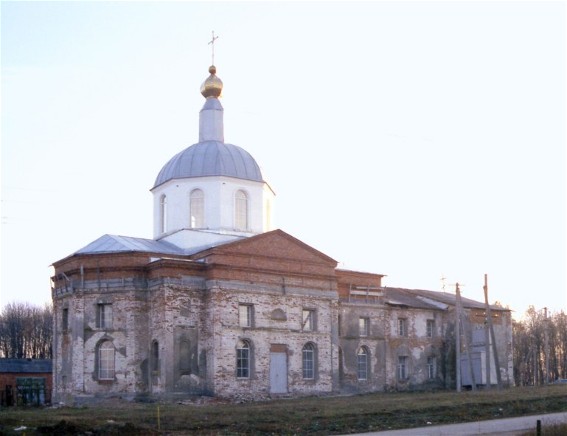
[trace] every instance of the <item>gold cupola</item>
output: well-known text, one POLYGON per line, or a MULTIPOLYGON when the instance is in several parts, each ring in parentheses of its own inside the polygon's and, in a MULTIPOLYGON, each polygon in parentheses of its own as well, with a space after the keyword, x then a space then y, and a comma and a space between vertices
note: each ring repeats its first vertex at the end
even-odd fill
POLYGON ((200 90, 202 95, 206 98, 212 97, 217 98, 221 95, 223 84, 221 80, 216 75, 216 68, 213 64, 209 69, 210 76, 202 83, 200 90))

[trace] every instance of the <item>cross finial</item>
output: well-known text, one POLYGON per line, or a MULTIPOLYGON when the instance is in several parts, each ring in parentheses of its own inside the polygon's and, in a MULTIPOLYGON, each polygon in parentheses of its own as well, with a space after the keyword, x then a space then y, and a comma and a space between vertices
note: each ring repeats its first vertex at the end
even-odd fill
POLYGON ((214 31, 212 31, 212 40, 207 43, 210 44, 212 49, 212 61, 211 65, 214 65, 214 45, 215 41, 220 37, 214 35, 214 31))

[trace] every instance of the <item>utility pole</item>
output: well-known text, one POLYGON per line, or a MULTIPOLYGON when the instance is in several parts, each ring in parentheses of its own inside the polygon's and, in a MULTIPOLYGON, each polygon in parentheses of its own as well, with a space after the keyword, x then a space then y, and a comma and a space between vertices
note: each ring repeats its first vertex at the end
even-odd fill
POLYGON ((463 337, 465 343, 465 347, 467 354, 468 365, 469 371, 469 375, 471 382, 471 387, 473 391, 476 391, 476 382, 472 360, 471 352, 468 337, 468 333, 465 328, 465 324, 463 320, 462 305, 459 283, 456 283, 456 295, 457 305, 459 309, 459 318, 458 322, 462 323, 463 337))
POLYGON ((486 377, 486 388, 489 389, 491 388, 491 367, 490 334, 489 328, 490 308, 488 297, 487 278, 487 273, 484 276, 484 283, 483 290, 484 288, 485 306, 486 308, 485 313, 486 316, 485 321, 485 355, 486 377))
MULTIPOLYGON (((492 318, 490 304, 487 304, 487 314, 488 324, 490 332, 491 342, 492 340, 492 346, 494 357, 495 369, 498 389, 501 389, 502 385, 501 380, 500 367, 494 329, 492 321, 492 318)), ((484 285, 486 296, 487 301, 488 299, 488 293, 487 274, 485 274, 485 285, 484 285)))
MULTIPOLYGON (((455 310, 456 314, 455 331, 456 341, 455 339, 456 357, 456 391, 461 393, 461 367, 460 363, 461 357, 461 352, 460 347, 461 349, 460 336, 460 311, 459 298, 456 301, 455 310)), ((457 293, 459 292, 458 283, 456 284, 457 293)))

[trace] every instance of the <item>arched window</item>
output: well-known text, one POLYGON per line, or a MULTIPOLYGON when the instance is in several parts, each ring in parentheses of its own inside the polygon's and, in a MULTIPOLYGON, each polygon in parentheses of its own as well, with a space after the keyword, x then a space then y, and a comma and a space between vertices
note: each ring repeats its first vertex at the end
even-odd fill
POLYGON ((160 232, 164 234, 167 230, 167 197, 163 194, 160 198, 160 232))
POLYGON ((303 348, 302 353, 302 357, 303 379, 315 379, 315 347, 312 343, 308 343, 303 348))
POLYGON ((240 190, 235 193, 235 228, 239 230, 248 230, 248 198, 245 192, 240 190))
POLYGON ((113 380, 115 371, 115 350, 113 345, 111 341, 105 341, 100 344, 99 348, 98 359, 98 366, 99 372, 98 376, 100 380, 113 380))
POLYGON ((363 346, 359 350, 357 354, 357 376, 358 380, 368 380, 369 356, 369 352, 367 348, 363 346))
POLYGON ((152 371, 157 373, 159 369, 159 345, 158 341, 154 341, 152 342, 151 351, 151 367, 152 371))
POLYGON ((237 348, 236 373, 237 378, 250 378, 251 351, 251 347, 249 342, 245 340, 239 340, 237 344, 237 348))
POLYGON ((203 191, 199 189, 196 189, 190 192, 190 228, 204 228, 204 195, 203 191))

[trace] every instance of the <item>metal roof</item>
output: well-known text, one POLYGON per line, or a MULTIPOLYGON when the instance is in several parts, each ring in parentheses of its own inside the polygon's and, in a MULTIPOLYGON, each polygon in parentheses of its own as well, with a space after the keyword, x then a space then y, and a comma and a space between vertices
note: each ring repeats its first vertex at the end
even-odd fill
POLYGON ((113 253, 118 252, 144 252, 170 254, 185 254, 184 250, 170 243, 163 241, 157 241, 150 239, 138 238, 106 234, 74 253, 75 254, 113 253))
POLYGON ((52 373, 52 359, 25 359, 7 358, 5 359, 0 359, 0 373, 52 373))
POLYGON ((203 141, 189 147, 176 155, 167 162, 161 170, 155 181, 154 188, 172 179, 211 176, 226 176, 255 181, 263 182, 262 174, 258 165, 252 156, 246 151, 238 146, 217 141, 203 141))
MULTIPOLYGON (((446 306, 456 306, 456 295, 451 293, 416 289, 390 288, 385 288, 385 294, 391 300, 390 303, 396 305, 402 304, 409 307, 422 308, 430 307, 440 309, 446 309, 446 306)), ((463 297, 461 297, 463 307, 467 308, 486 309, 485 303, 463 297)), ((495 305, 490 305, 492 310, 497 310, 504 311, 508 309, 495 305)))

